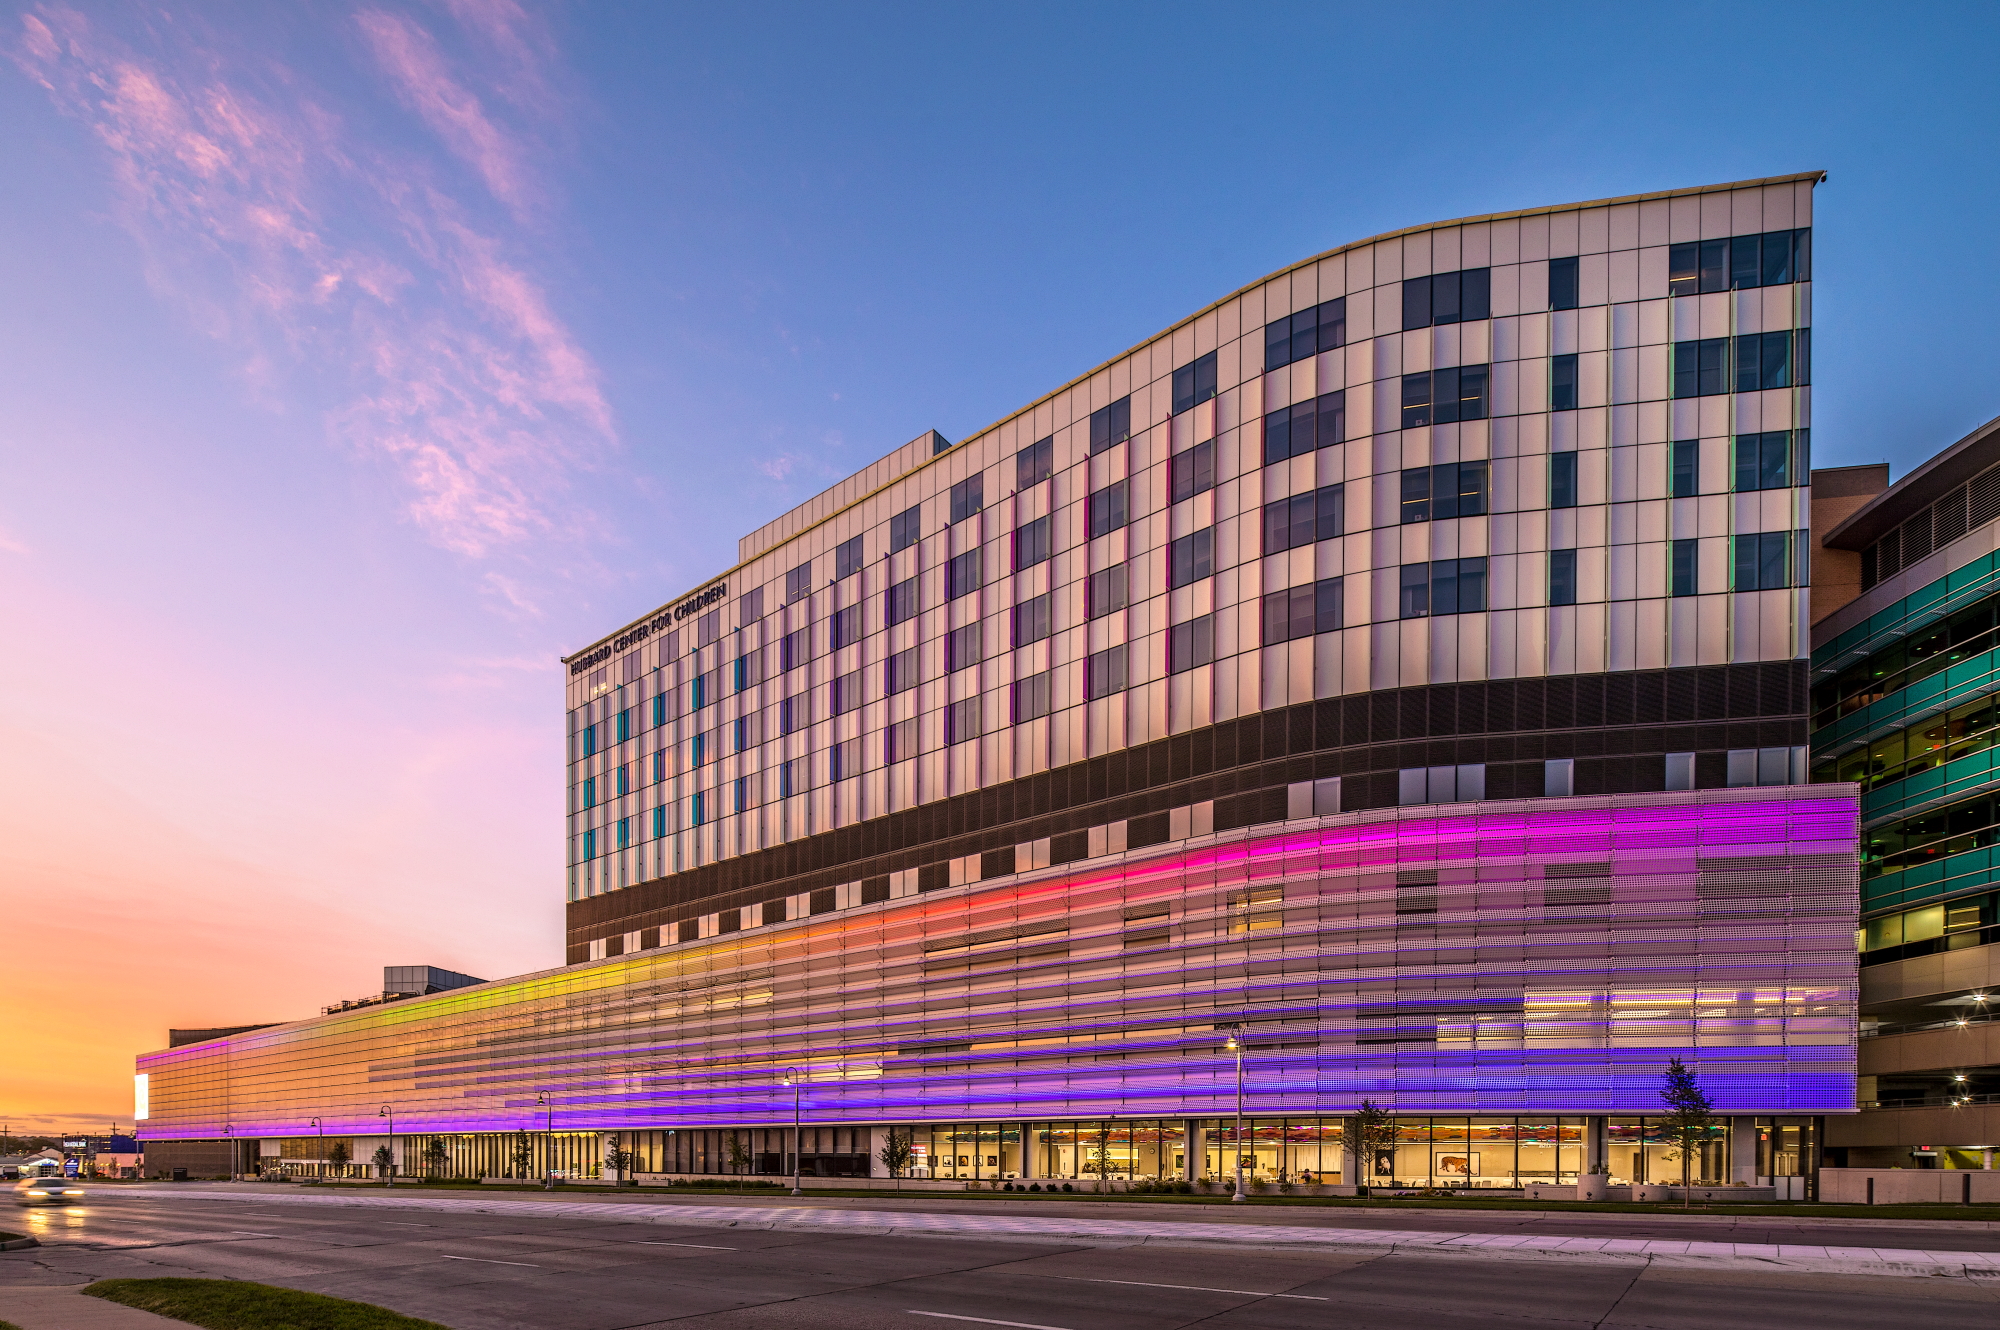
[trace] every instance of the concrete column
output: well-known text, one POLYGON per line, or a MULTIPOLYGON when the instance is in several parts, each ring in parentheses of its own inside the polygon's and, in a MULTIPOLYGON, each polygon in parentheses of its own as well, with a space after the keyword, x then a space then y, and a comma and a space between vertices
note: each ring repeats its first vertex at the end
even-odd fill
POLYGON ((1588 1173, 1604 1171, 1608 1160, 1608 1124, 1606 1116, 1587 1117, 1583 1172, 1588 1173))
POLYGON ((1733 1116, 1728 1121, 1729 1162, 1729 1181, 1754 1185, 1757 1181, 1758 1158, 1756 1120, 1751 1116, 1733 1116))
POLYGON ((1182 1180, 1191 1182, 1197 1177, 1201 1144, 1201 1129, 1196 1125, 1197 1119, 1184 1120, 1183 1161, 1182 1180))
POLYGON ((1344 1125, 1342 1151, 1342 1183, 1347 1186, 1366 1185, 1369 1179, 1366 1167, 1367 1162, 1355 1139, 1352 1119, 1346 1119, 1344 1125))

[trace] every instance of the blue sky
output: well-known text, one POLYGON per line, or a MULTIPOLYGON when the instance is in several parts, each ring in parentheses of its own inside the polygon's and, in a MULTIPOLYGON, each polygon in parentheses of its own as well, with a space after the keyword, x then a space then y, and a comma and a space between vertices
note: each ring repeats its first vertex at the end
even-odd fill
POLYGON ((12 916, 48 919, 44 959, 1 980, 0 1001, 52 1022, 78 991, 102 1014, 73 1063, 0 1105, 50 1117, 115 1111, 132 1049, 157 1045, 161 1026, 289 1017, 372 988, 382 963, 433 963, 492 977, 555 963, 562 907, 558 656, 732 563, 736 536, 929 427, 957 440, 1231 290, 1312 253, 1383 230, 1454 216, 1823 168, 1816 232, 1815 455, 1821 466, 1888 459, 1900 471, 2000 411, 1995 381, 1995 11, 1989 6, 763 6, 374 3, 13 6, 0 17, 0 96, 9 184, 0 201, 0 579, 18 648, 0 658, 0 884, 12 916))

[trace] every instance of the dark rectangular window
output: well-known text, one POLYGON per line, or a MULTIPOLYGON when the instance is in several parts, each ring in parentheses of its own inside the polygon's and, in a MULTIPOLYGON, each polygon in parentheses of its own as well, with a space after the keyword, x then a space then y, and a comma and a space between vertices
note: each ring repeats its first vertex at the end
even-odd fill
POLYGON ((1805 382, 1805 378, 1794 374, 1793 346, 1794 336, 1791 330, 1734 337, 1735 391, 1742 392, 1788 388, 1805 382))
POLYGON ((1576 410, 1578 405, 1578 354, 1556 355, 1551 360, 1550 401, 1551 410, 1558 411, 1576 410))
POLYGON ((731 736, 730 749, 734 752, 742 752, 755 745, 757 741, 754 725, 749 717, 735 719, 730 725, 731 736))
POLYGON ((981 698, 973 697, 948 705, 945 713, 946 745, 953 745, 979 737, 981 730, 981 698))
POLYGON ((1487 510, 1490 473, 1490 463, 1480 461, 1442 464, 1430 467, 1411 468, 1401 473, 1400 502, 1403 524, 1429 520, 1484 515, 1487 510))
POLYGON ((1045 593, 1015 606, 1013 613, 1013 645, 1017 647, 1031 644, 1047 638, 1052 633, 1052 593, 1045 593))
POLYGON ((1548 307, 1553 310, 1578 309, 1580 292, 1579 271, 1579 259, 1573 256, 1551 259, 1549 263, 1548 282, 1548 307))
POLYGON ((1793 534, 1789 531, 1734 536, 1733 589, 1739 591, 1772 590, 1792 585, 1791 547, 1793 534))
POLYGON ((1577 551, 1573 549, 1550 550, 1548 568, 1548 602, 1551 606, 1574 605, 1577 599, 1577 551))
POLYGON ((1572 508, 1578 505, 1578 453, 1573 450, 1551 454, 1549 477, 1549 506, 1553 509, 1572 508))
POLYGON ((1049 714, 1052 708, 1052 673, 1045 671, 1019 679, 1012 687, 1012 719, 1017 723, 1033 720, 1049 714))
POLYGON ((1692 538, 1672 540, 1671 547, 1670 593, 1675 597, 1697 595, 1698 585, 1697 540, 1692 538))
POLYGON ((858 740, 849 740, 832 745, 828 751, 829 779, 834 782, 860 775, 863 768, 862 757, 858 740))
POLYGON ((1403 283, 1403 330, 1432 326, 1485 319, 1490 315, 1490 269, 1480 268, 1407 279, 1403 283))
POLYGON ((1129 602, 1128 565, 1119 564, 1092 574, 1088 578, 1086 592, 1088 617, 1094 619, 1126 608, 1129 602))
POLYGON ((1169 673, 1180 673, 1211 662, 1214 658, 1214 616, 1210 614, 1171 627, 1169 634, 1169 673))
POLYGON ((716 755, 709 731, 692 735, 690 742, 690 765, 699 766, 716 755))
POLYGON ((1172 412, 1177 415, 1190 409, 1195 405, 1214 397, 1217 392, 1217 352, 1211 351, 1189 364, 1174 371, 1172 378, 1173 405, 1172 412))
POLYGON ((1214 488, 1214 448, 1212 441, 1198 444, 1170 458, 1170 502, 1177 503, 1214 488))
POLYGON ((1090 417, 1090 453, 1097 454, 1129 438, 1131 431, 1131 418, 1130 399, 1128 395, 1093 413, 1090 417))
POLYGON ((781 733, 790 734, 805 729, 810 723, 810 694, 801 693, 782 700, 779 705, 779 724, 781 733))
POLYGON ((714 690, 711 684, 712 674, 705 673, 694 676, 690 682, 690 708, 698 711, 707 705, 714 697, 714 690))
POLYGON ((779 647, 781 672, 788 671, 811 660, 811 626, 807 625, 787 634, 781 639, 779 647))
POLYGON ((596 831, 587 829, 583 832, 582 841, 582 854, 584 859, 588 860, 594 858, 596 854, 596 831))
POLYGON ((1329 301, 1265 325, 1265 370, 1273 370, 1345 344, 1345 297, 1329 301))
POLYGON ((629 837, 630 818, 623 818, 616 823, 616 841, 618 849, 627 848, 630 842, 629 837))
POLYGON ((1053 439, 1051 435, 1020 451, 1015 456, 1016 472, 1016 488, 1024 490, 1049 478, 1053 471, 1053 439))
POLYGON ((630 738, 632 729, 631 720, 631 709, 628 708, 619 712, 615 718, 615 733, 617 742, 624 742, 630 738))
POLYGON ((1408 618, 1485 611, 1487 598, 1487 559, 1480 557, 1404 565, 1400 569, 1399 612, 1401 617, 1408 618))
POLYGON ((1263 553, 1268 555, 1344 535, 1344 485, 1332 485, 1265 505, 1263 509, 1263 553))
POLYGON ((655 839, 667 835, 667 810, 665 806, 659 806, 652 811, 651 826, 651 834, 655 839))
POLYGON ((1264 419, 1264 464, 1269 465, 1345 441, 1345 412, 1344 391, 1337 391, 1267 414, 1264 419))
POLYGON ((914 576, 891 586, 885 594, 885 621, 887 625, 894 626, 915 616, 918 609, 918 578, 914 576))
POLYGON ((667 750, 663 749, 653 754, 651 768, 651 780, 656 783, 667 778, 668 756, 667 750))
POLYGON ((812 563, 808 562, 786 572, 786 603, 790 604, 802 599, 809 595, 812 589, 812 563))
POLYGON ((982 583, 982 552, 976 548, 953 557, 947 566, 947 597, 954 600, 979 589, 982 583))
POLYGON ((1214 570, 1213 547, 1214 527, 1207 527, 1171 542, 1169 550, 1170 588, 1178 588, 1210 576, 1214 570))
POLYGON ((1343 626, 1343 580, 1332 577, 1307 585, 1267 594, 1262 599, 1262 642, 1268 645, 1336 630, 1343 626))
POLYGON ((1127 647, 1121 644, 1089 655, 1086 660, 1085 677, 1085 700, 1095 700, 1124 690, 1127 686, 1127 647))
POLYGON ((586 778, 581 785, 581 807, 590 808, 596 806, 596 778, 586 778))
POLYGON ((1723 394, 1729 391, 1729 338, 1712 338, 1675 342, 1673 354, 1673 397, 1680 398, 1723 394))
POLYGON ((1018 527, 1013 534, 1013 547, 1012 568, 1018 572, 1048 559, 1051 553, 1051 519, 1046 515, 1018 527))
POLYGON ((920 537, 920 505, 916 505, 892 517, 890 523, 890 553, 895 553, 916 543, 920 537))
POLYGON ((657 727, 666 723, 669 718, 669 695, 663 693, 652 698, 651 717, 651 726, 657 727))
POLYGON ((886 693, 896 694, 914 687, 919 679, 919 648, 914 646, 890 656, 886 662, 885 677, 886 693))
POLYGON ((946 638, 946 669, 949 674, 978 663, 982 658, 982 624, 976 622, 951 631, 946 638))
POLYGON ((1809 473, 1809 463, 1805 455, 1807 430, 1769 432, 1735 436, 1734 490, 1740 492, 1791 487, 1804 482, 1809 473))
POLYGON ((1671 445, 1671 497, 1693 497, 1699 494, 1699 440, 1675 440, 1671 445))
POLYGON ((580 736, 582 755, 587 756, 593 755, 597 750, 597 737, 596 726, 586 726, 581 732, 580 736))
POLYGON ((740 692, 762 681, 762 656, 760 652, 741 655, 730 663, 730 672, 733 692, 740 692))
POLYGON ((1671 245, 1669 251, 1669 294, 1683 295, 1775 285, 1810 280, 1810 228, 1804 228, 1671 245))
POLYGON ((1125 526, 1128 520, 1128 508, 1129 482, 1121 479, 1090 495, 1088 501, 1088 536, 1093 539, 1125 526))
POLYGON ((1432 424, 1485 419, 1488 411, 1489 366, 1479 365, 1436 370, 1403 376, 1401 394, 1401 428, 1413 428, 1432 424))
POLYGON ((952 486, 949 497, 949 521, 955 524, 983 510, 983 474, 976 474, 952 486))
POLYGON ((830 686, 830 713, 837 716, 859 707, 862 699, 862 673, 857 670, 834 678, 830 686))
POLYGON ((919 752, 919 736, 918 721, 913 718, 887 725, 884 731, 884 765, 891 765, 917 756, 919 752))
POLYGON ((856 536, 835 547, 835 579, 840 580, 860 570, 863 564, 863 537, 856 536))

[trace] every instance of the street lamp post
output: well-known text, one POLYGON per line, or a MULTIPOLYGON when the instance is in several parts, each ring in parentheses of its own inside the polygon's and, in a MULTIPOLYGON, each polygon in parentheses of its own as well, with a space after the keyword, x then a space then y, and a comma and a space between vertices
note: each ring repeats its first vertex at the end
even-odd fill
POLYGON ((1235 1203, 1245 1202, 1247 1198, 1244 1186, 1242 1154, 1244 1091, 1244 1027, 1240 1024, 1232 1024, 1222 1027, 1230 1032, 1226 1047, 1236 1055, 1236 1108, 1233 1134, 1234 1164, 1234 1190, 1231 1200, 1235 1203))
POLYGON ((392 1106, 384 1104, 378 1111, 378 1117, 387 1117, 390 1160, 385 1172, 387 1186, 393 1189, 395 1168, 394 1156, 396 1143, 394 1125, 394 1115, 392 1106))
POLYGON ((324 1170, 326 1159, 323 1123, 321 1117, 312 1117, 309 1122, 317 1128, 318 1138, 318 1162, 324 1170))
POLYGON ((548 1166, 553 1160, 553 1123, 554 1103, 548 1097, 546 1092, 540 1092, 536 1101, 538 1106, 545 1106, 547 1111, 547 1128, 545 1132, 544 1167, 543 1185, 545 1190, 553 1189, 552 1171, 548 1166))
POLYGON ((802 1195, 801 1179, 802 1167, 802 1102, 803 1072, 797 1068, 789 1068, 786 1073, 786 1078, 794 1090, 795 1110, 794 1135, 794 1167, 793 1186, 790 1194, 795 1197, 802 1195))

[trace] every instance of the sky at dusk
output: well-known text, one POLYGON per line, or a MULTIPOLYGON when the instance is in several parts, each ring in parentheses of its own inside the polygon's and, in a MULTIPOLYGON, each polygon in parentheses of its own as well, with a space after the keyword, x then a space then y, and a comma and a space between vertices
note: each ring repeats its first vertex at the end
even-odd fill
POLYGON ((1996 13, 1985 6, 757 5, 434 3, 105 3, 0 6, 0 643, 0 889, 9 941, 0 976, 0 1117, 17 1129, 130 1123, 132 1054, 164 1045, 166 1028, 288 1020, 378 989, 383 964, 437 964, 492 979, 561 963, 563 673, 556 659, 733 564, 736 537, 929 427, 958 440, 1252 279, 1334 245, 1426 220, 1823 168, 1815 233, 1815 463, 1914 463, 1997 413, 1996 13))

